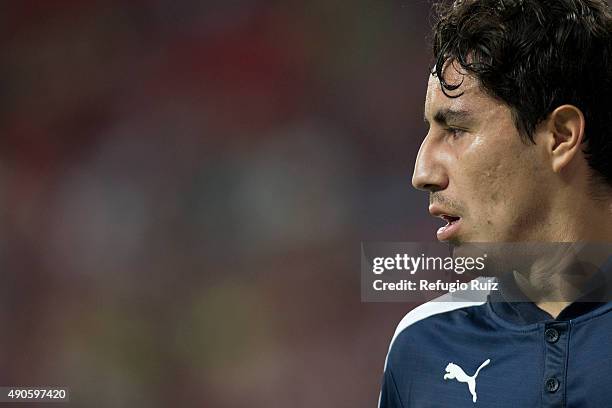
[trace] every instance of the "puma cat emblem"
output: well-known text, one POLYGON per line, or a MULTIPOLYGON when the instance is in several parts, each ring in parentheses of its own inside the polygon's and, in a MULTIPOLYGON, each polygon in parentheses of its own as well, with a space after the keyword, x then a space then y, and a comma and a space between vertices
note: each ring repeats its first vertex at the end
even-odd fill
POLYGON ((477 399, 476 388, 476 379, 481 369, 488 365, 490 363, 490 359, 487 359, 480 365, 476 371, 473 376, 468 376, 461 367, 451 362, 446 367, 446 372, 444 376, 444 380, 455 379, 459 382, 466 383, 468 384, 469 391, 471 394, 473 403, 476 403, 477 399))

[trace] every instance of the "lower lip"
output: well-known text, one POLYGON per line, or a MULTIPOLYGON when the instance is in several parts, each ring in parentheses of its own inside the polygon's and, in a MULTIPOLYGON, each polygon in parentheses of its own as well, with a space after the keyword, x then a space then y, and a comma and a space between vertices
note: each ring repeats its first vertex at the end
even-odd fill
POLYGON ((458 220, 452 223, 439 228, 437 231, 437 239, 440 241, 447 241, 451 239, 454 234, 456 234, 457 231, 461 222, 461 219, 458 220))

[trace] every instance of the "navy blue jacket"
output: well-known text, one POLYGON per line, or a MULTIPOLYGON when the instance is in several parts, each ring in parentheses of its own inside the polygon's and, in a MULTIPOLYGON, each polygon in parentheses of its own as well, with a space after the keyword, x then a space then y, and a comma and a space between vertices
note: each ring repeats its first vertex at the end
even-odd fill
POLYGON ((498 292, 491 292, 483 302, 429 302, 414 309, 401 321, 391 343, 387 357, 379 403, 380 408, 479 407, 542 407, 595 408, 612 407, 612 303, 600 302, 576 302, 566 307, 556 319, 526 300, 522 302, 505 301, 506 294, 518 290, 506 281, 498 292))

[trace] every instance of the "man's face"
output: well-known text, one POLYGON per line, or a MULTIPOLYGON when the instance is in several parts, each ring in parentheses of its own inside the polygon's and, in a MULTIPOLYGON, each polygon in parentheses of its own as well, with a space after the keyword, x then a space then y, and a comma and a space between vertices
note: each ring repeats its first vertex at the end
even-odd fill
POLYGON ((429 210, 431 214, 445 219, 447 224, 437 231, 438 240, 456 243, 467 242, 509 242, 541 239, 542 224, 550 222, 545 216, 548 205, 547 181, 548 173, 543 164, 545 151, 539 146, 523 142, 512 118, 510 108, 503 103, 487 95, 480 89, 478 81, 471 76, 460 74, 452 65, 445 71, 445 79, 450 83, 463 82, 462 86, 451 94, 464 93, 458 98, 449 98, 443 93, 437 77, 430 76, 425 104, 425 119, 430 127, 419 151, 412 180, 414 187, 431 192, 429 210))

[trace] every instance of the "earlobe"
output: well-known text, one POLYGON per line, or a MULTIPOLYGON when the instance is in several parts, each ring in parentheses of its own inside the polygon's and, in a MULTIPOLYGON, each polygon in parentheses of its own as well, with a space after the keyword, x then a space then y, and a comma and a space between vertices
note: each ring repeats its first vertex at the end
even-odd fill
POLYGON ((584 116, 581 110, 575 106, 571 105, 562 105, 554 110, 550 115, 548 121, 552 139, 550 145, 553 171, 560 172, 569 165, 573 158, 577 156, 581 150, 581 146, 584 136, 585 121, 584 116))

